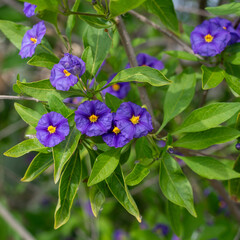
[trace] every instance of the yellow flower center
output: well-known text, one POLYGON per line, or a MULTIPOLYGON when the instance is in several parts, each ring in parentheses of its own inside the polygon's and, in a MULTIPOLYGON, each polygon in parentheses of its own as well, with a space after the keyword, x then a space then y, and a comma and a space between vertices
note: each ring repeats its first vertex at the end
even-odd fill
POLYGON ((89 117, 89 120, 93 123, 97 121, 98 120, 98 116, 97 116, 93 114, 89 117))
POLYGON ((37 39, 35 38, 30 38, 30 39, 35 45, 37 43, 37 39))
POLYGON ((70 73, 65 69, 64 68, 63 72, 65 75, 67 77, 71 75, 71 73, 70 73))
POLYGON ((111 131, 113 132, 117 135, 119 132, 120 134, 120 129, 119 128, 115 126, 113 130, 111 131))
POLYGON ((55 127, 51 125, 48 127, 49 134, 50 133, 51 134, 56 132, 56 127, 55 127))
POLYGON ((120 89, 120 85, 118 84, 114 84, 113 83, 112 88, 114 91, 118 91, 120 89))
POLYGON ((214 37, 212 35, 208 34, 204 37, 205 39, 205 41, 209 43, 212 42, 212 41, 214 37))
POLYGON ((228 28, 224 27, 222 28, 225 30, 228 28))
POLYGON ((140 116, 134 116, 134 114, 130 120, 133 124, 138 124, 139 122, 140 116))

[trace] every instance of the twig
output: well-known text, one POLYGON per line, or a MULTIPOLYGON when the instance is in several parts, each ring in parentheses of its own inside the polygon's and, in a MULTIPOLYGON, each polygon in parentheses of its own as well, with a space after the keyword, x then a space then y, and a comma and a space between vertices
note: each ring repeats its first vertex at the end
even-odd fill
POLYGON ((207 90, 203 91, 203 93, 202 98, 200 103, 199 108, 203 107, 205 105, 208 93, 208 90, 207 90))
POLYGON ((17 221, 7 209, 0 203, 0 214, 5 221, 23 238, 21 239, 28 240, 35 240, 35 238, 18 222, 17 221))
POLYGON ((170 31, 161 27, 155 23, 148 19, 144 16, 132 10, 128 12, 134 16, 142 22, 150 25, 151 26, 155 29, 164 34, 168 37, 172 39, 180 45, 181 45, 183 49, 187 52, 191 54, 193 54, 199 58, 199 59, 203 60, 204 59, 200 56, 196 54, 194 54, 193 50, 185 43, 173 33, 170 31))
MULTIPOLYGON (((138 65, 133 47, 132 46, 130 38, 123 22, 120 16, 116 18, 116 26, 118 30, 121 40, 125 50, 131 67, 137 67, 138 65)), ((151 103, 145 88, 143 87, 138 87, 138 88, 140 95, 141 102, 146 105, 148 110, 152 117, 152 120, 154 128, 156 131, 158 129, 160 125, 156 119, 154 115, 151 103)))
POLYGON ((206 17, 208 17, 212 16, 211 14, 204 10, 200 9, 193 8, 183 7, 176 7, 175 9, 180 12, 183 12, 190 13, 206 17))

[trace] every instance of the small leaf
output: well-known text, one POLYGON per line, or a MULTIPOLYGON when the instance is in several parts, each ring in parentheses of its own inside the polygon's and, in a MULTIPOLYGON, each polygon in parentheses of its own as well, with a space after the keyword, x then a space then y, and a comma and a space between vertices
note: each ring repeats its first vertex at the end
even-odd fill
POLYGON ((197 150, 206 148, 213 145, 222 143, 230 141, 236 139, 240 136, 240 131, 237 130, 232 128, 224 127, 216 127, 218 128, 213 128, 205 131, 193 133, 189 133, 184 136, 175 142, 174 142, 173 146, 177 147, 181 147, 191 149, 197 150))
MULTIPOLYGON (((229 188, 230 194, 235 201, 240 201, 240 178, 235 178, 237 179, 231 179, 229 182, 229 188)), ((234 165, 234 166, 233 170, 239 173, 240 175, 240 157, 238 157, 234 165)))
POLYGON ((29 108, 17 103, 14 103, 14 106, 16 110, 22 119, 28 124, 35 128, 37 125, 39 120, 42 116, 41 114, 29 108))
POLYGON ((108 93, 107 92, 105 96, 106 104, 113 112, 116 112, 120 105, 121 105, 122 101, 118 98, 108 93))
POLYGON ((134 167, 134 168, 131 173, 128 174, 126 178, 126 184, 129 186, 134 186, 140 183, 150 172, 150 170, 146 167, 140 164, 136 164, 134 167))
POLYGON ((240 16, 240 3, 234 2, 226 4, 225 4, 215 7, 209 7, 205 8, 206 10, 215 15, 226 15, 235 14, 239 16, 240 16))
POLYGON ((20 180, 24 182, 28 182, 32 181, 48 168, 50 166, 53 164, 53 160, 52 153, 47 154, 39 153, 31 162, 27 170, 24 175, 24 177, 20 180))
POLYGON ((202 72, 202 88, 205 90, 209 89, 214 88, 220 84, 223 81, 224 77, 224 70, 218 67, 207 67, 203 65, 202 66, 201 68, 202 72))
POLYGON ((220 102, 222 103, 213 103, 198 109, 194 110, 188 117, 174 133, 187 132, 197 132, 206 130, 217 126, 222 123, 226 121, 230 118, 236 113, 240 110, 240 104, 236 102, 236 103, 232 102, 228 103, 220 102))
POLYGON ((199 175, 208 179, 225 180, 231 179, 234 178, 238 178, 240 177, 240 173, 238 173, 233 170, 226 165, 222 163, 218 160, 211 157, 195 156, 191 157, 177 156, 181 159, 196 173, 199 175))
POLYGON ((76 128, 75 126, 74 128, 70 129, 70 132, 66 139, 59 144, 54 147, 53 148, 54 168, 54 179, 55 183, 57 183, 59 179, 64 166, 74 153, 78 145, 78 144, 81 134, 76 128))
POLYGON ((101 191, 100 187, 97 183, 96 185, 92 186, 89 191, 89 195, 91 206, 92 211, 95 217, 97 217, 99 213, 100 209, 101 211, 102 206, 105 201, 105 196, 103 192, 104 191, 101 191))
POLYGON ((48 148, 44 147, 38 140, 37 138, 35 138, 31 139, 25 140, 18 144, 13 147, 4 153, 5 156, 12 157, 16 158, 24 155, 30 152, 35 151, 42 151, 46 152, 48 148))
POLYGON ((109 189, 113 195, 119 202, 131 215, 135 216, 139 223, 140 221, 141 223, 141 217, 137 206, 128 189, 126 185, 122 171, 120 165, 118 165, 118 166, 111 176, 106 179, 106 182, 109 188, 109 189))
POLYGON ((88 186, 91 186, 98 183, 102 181, 111 175, 116 168, 119 162, 120 156, 121 148, 119 148, 117 149, 113 148, 108 151, 101 154, 97 157, 95 162, 94 163, 93 168, 88 181, 88 186))
POLYGON ((51 54, 43 53, 39 53, 41 54, 35 55, 26 63, 33 66, 44 67, 45 67, 51 70, 55 64, 56 64, 60 61, 59 60, 55 55, 51 54))
POLYGON ((58 203, 56 207, 55 214, 55 221, 54 228, 56 229, 60 227, 66 223, 69 219, 70 217, 70 213, 74 199, 78 190, 81 180, 82 173, 81 160, 79 154, 79 153, 78 149, 69 161, 61 177, 61 179, 59 185, 59 194, 58 203))
POLYGON ((188 180, 184 174, 183 173, 180 166, 179 165, 168 153, 165 153, 160 163, 160 170, 159 181, 161 189, 164 195, 167 199, 175 204, 185 208, 195 217, 197 216, 194 208, 193 201, 193 195, 192 188, 188 180))

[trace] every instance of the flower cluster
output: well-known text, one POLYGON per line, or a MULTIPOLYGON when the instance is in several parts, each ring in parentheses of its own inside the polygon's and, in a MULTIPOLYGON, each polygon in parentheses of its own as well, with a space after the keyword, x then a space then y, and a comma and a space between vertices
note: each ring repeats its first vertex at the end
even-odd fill
POLYGON ((219 18, 217 17, 209 20, 205 20, 202 24, 199 25, 192 31, 190 39, 191 40, 192 48, 195 54, 198 54, 202 56, 212 57, 220 53, 225 49, 227 45, 233 44, 240 41, 240 33, 234 29, 231 22, 225 19, 219 18))
POLYGON ((83 60, 82 59, 68 53, 65 53, 63 58, 59 61, 59 63, 54 65, 51 71, 50 81, 53 87, 54 87, 58 90, 67 91, 78 82, 78 78, 79 78, 84 74, 85 70, 85 64, 83 60))

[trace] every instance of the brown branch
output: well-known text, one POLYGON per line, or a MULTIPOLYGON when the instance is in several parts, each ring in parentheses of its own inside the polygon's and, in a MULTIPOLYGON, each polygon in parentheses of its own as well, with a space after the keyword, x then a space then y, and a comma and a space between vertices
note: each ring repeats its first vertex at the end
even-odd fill
MULTIPOLYGON (((133 47, 132 46, 130 38, 128 33, 122 20, 120 16, 116 18, 116 26, 118 31, 123 45, 125 50, 131 67, 137 67, 138 65, 133 47)), ((138 88, 140 95, 141 102, 146 105, 148 110, 152 117, 153 126, 156 131, 158 129, 160 125, 156 119, 154 115, 152 106, 146 90, 144 87, 138 87, 138 88)))
POLYGON ((155 29, 164 34, 168 37, 172 39, 180 45, 181 45, 183 49, 187 52, 191 54, 193 54, 199 58, 199 59, 203 60, 203 59, 200 55, 194 54, 193 50, 184 42, 179 38, 172 32, 166 29, 161 27, 155 23, 148 19, 144 16, 136 12, 131 10, 129 13, 134 16, 139 20, 142 22, 147 24, 151 26, 155 29))

